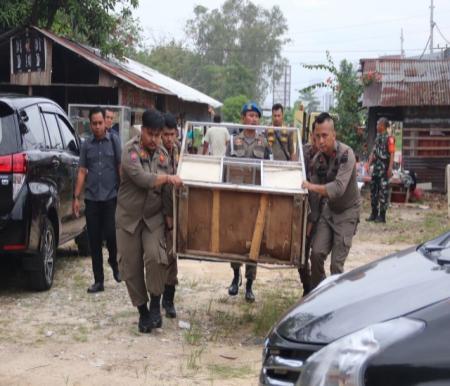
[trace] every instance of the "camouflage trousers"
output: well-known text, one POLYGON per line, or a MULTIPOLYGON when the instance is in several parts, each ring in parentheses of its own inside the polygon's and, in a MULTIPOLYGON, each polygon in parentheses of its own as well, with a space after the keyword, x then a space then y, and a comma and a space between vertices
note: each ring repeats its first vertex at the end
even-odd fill
POLYGON ((380 211, 386 212, 388 208, 389 200, 389 184, 386 172, 385 173, 372 175, 370 186, 371 196, 371 204, 372 210, 376 212, 380 209, 380 211))

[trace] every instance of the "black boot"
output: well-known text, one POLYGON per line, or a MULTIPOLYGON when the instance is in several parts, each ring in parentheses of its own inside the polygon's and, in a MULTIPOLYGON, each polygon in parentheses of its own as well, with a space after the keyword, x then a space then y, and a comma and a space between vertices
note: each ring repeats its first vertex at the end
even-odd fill
POLYGON ((376 221, 376 220, 378 216, 378 211, 379 210, 371 208, 373 209, 372 210, 371 215, 365 220, 369 222, 376 221))
POLYGON ((252 291, 252 287, 253 281, 254 280, 248 279, 246 283, 246 287, 245 300, 248 302, 254 302, 255 300, 255 296, 252 291))
POLYGON ((238 294, 239 288, 242 282, 240 274, 240 268, 236 269, 233 269, 234 273, 234 277, 230 286, 228 290, 229 295, 231 296, 235 296, 238 294))
POLYGON ((161 295, 155 296, 156 295, 151 295, 150 307, 149 314, 150 312, 151 327, 154 328, 161 328, 162 324, 162 321, 160 309, 161 295))
POLYGON ((166 317, 171 318, 176 318, 176 311, 174 305, 175 286, 173 285, 165 285, 165 290, 163 294, 162 301, 162 307, 165 309, 166 313, 166 317))
POLYGON ((151 325, 150 314, 146 303, 144 303, 144 304, 137 307, 139 312, 139 319, 138 326, 139 332, 144 333, 150 333, 152 329, 151 325))
POLYGON ((386 212, 384 210, 380 210, 379 216, 377 216, 377 218, 375 220, 376 223, 386 223, 386 212))

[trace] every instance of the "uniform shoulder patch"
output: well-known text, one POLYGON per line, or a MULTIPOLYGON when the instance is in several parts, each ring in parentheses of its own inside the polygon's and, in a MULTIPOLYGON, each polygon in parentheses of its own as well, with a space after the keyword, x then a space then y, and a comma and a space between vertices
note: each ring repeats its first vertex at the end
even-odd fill
POLYGON ((348 160, 348 150, 345 150, 342 156, 341 157, 341 163, 346 163, 348 160))

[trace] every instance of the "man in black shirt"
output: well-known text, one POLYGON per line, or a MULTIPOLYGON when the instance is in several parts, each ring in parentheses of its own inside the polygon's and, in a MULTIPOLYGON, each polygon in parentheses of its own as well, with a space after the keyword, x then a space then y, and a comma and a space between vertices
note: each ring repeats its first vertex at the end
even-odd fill
POLYGON ((102 240, 104 236, 109 254, 108 261, 112 269, 114 278, 117 282, 121 281, 118 269, 115 224, 115 217, 116 201, 119 183, 119 176, 121 153, 119 137, 106 131, 104 112, 100 107, 92 109, 89 114, 90 124, 93 135, 86 139, 81 147, 79 167, 73 202, 73 212, 78 217, 80 213, 80 206, 79 199, 86 181, 85 198, 85 210, 87 229, 91 251, 94 277, 94 284, 87 289, 90 294, 104 290, 104 281, 102 247, 102 240))

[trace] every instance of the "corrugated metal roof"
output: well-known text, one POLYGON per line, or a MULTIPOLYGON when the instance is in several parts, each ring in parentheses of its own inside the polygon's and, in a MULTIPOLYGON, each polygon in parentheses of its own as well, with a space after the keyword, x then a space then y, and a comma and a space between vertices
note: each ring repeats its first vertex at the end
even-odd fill
POLYGON ((367 77, 369 73, 375 76, 373 81, 370 85, 365 87, 363 98, 363 106, 367 107, 378 106, 450 106, 450 60, 429 60, 407 59, 361 59, 363 77, 367 77))
POLYGON ((216 108, 222 106, 222 103, 195 89, 164 75, 149 67, 127 58, 120 60, 113 58, 107 58, 100 56, 99 50, 91 47, 86 46, 56 35, 48 31, 36 27, 32 27, 53 41, 71 51, 76 53, 105 71, 118 78, 142 90, 154 93, 169 95, 174 95, 185 101, 200 103, 210 105, 216 108))
POLYGON ((127 68, 130 71, 136 74, 169 90, 183 100, 194 102, 203 103, 210 105, 216 108, 222 106, 222 103, 195 89, 171 78, 151 68, 133 60, 126 58, 121 64, 127 68))

